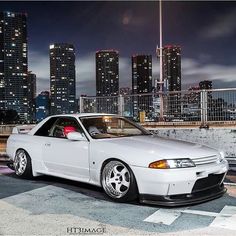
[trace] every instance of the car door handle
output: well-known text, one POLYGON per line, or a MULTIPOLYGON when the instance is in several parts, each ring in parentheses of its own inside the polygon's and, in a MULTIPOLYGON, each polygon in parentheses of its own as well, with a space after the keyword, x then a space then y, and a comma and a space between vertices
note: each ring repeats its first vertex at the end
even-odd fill
POLYGON ((46 148, 47 147, 50 147, 51 145, 51 143, 45 143, 46 148))

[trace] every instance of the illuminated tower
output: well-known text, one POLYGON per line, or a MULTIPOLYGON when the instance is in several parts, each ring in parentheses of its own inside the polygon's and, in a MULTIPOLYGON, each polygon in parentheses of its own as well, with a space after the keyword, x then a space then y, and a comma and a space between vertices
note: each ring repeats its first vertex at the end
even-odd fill
MULTIPOLYGON (((118 96, 119 94, 119 55, 118 51, 114 50, 101 50, 96 52, 96 96, 99 97, 105 97, 118 96)), ((107 98, 106 102, 104 98, 99 99, 97 108, 98 112, 104 112, 117 113, 118 105, 117 107, 118 103, 117 98, 111 99, 113 98, 107 98)))
POLYGON ((152 97, 150 94, 152 91, 152 56, 150 55, 135 55, 133 56, 132 57, 132 94, 135 95, 140 94, 144 94, 141 96, 134 96, 133 99, 133 115, 136 119, 138 116, 140 111, 145 111, 147 115, 152 112, 152 97), (149 93, 149 95, 145 95, 145 93, 149 93))
POLYGON ((57 114, 72 113, 76 112, 76 89, 75 66, 75 50, 73 45, 65 43, 56 43, 51 45, 50 46, 50 82, 51 104, 51 114, 57 114))
POLYGON ((25 13, 1 12, 0 15, 0 109, 9 110, 13 110, 17 111, 21 121, 30 121, 29 112, 28 89, 27 74, 28 70, 27 51, 27 24, 26 26, 27 17, 25 13))
POLYGON ((174 91, 181 91, 181 49, 179 46, 173 45, 168 45, 163 47, 163 78, 165 82, 165 85, 167 92, 170 92, 168 97, 167 106, 167 115, 169 115, 174 117, 178 117, 181 113, 181 93, 177 93, 174 91))

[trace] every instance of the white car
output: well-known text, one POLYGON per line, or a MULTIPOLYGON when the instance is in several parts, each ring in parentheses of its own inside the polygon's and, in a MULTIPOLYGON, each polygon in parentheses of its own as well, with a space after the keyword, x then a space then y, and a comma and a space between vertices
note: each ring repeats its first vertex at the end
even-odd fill
POLYGON ((140 126, 120 116, 104 114, 72 114, 68 115, 59 115, 48 117, 27 132, 27 127, 15 127, 7 142, 7 153, 13 163, 16 175, 25 178, 29 178, 41 175, 50 175, 92 184, 98 186, 102 186, 106 194, 115 201, 124 202, 138 199, 143 203, 172 206, 193 204, 213 199, 222 196, 225 192, 223 181, 228 169, 228 165, 223 153, 208 147, 192 143, 162 138, 153 135, 140 126))

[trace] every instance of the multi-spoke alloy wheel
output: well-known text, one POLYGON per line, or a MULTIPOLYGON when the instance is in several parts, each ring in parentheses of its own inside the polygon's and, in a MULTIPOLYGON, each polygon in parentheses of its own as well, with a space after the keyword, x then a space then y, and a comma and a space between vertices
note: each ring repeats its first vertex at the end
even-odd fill
POLYGON ((14 167, 16 175, 24 178, 27 177, 32 177, 32 169, 31 160, 29 156, 26 151, 25 151, 21 149, 16 152, 14 163, 14 167))
POLYGON ((136 185, 134 177, 132 172, 126 165, 119 161, 110 161, 110 162, 106 164, 102 172, 102 185, 107 195, 116 200, 123 200, 127 201, 135 198, 136 196, 136 185))

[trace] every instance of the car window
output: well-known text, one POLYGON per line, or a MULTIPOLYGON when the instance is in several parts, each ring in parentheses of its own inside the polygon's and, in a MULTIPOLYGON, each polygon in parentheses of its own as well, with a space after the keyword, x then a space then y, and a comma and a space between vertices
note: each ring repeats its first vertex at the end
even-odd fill
POLYGON ((141 127, 140 127, 134 123, 124 118, 111 116, 99 116, 97 117, 84 117, 80 118, 81 121, 83 125, 92 138, 95 139, 114 138, 125 137, 141 135, 150 135, 150 133, 141 127))
POLYGON ((82 128, 81 127, 78 122, 75 118, 65 117, 61 117, 56 121, 50 129, 49 132, 49 137, 64 138, 66 138, 65 129, 63 128, 67 127, 68 129, 68 127, 72 130, 76 132, 79 132, 83 134, 82 128))
POLYGON ((64 133, 64 127, 68 127, 73 128, 73 131, 83 133, 82 129, 78 122, 75 118, 65 117, 52 117, 39 128, 34 135, 38 136, 53 137, 62 138, 66 138, 65 134, 64 133))
POLYGON ((52 117, 39 128, 34 135, 39 136, 49 136, 49 132, 53 125, 56 121, 57 119, 58 121, 58 117, 52 117))

